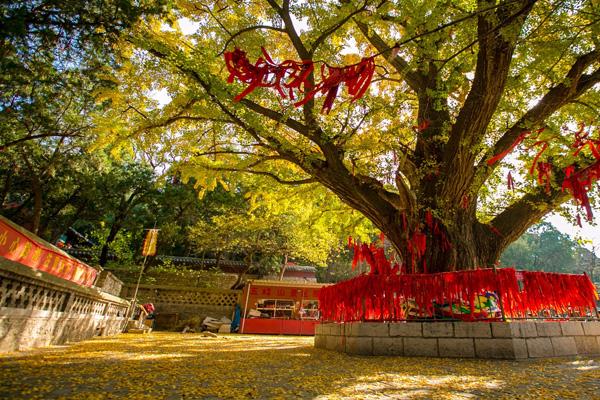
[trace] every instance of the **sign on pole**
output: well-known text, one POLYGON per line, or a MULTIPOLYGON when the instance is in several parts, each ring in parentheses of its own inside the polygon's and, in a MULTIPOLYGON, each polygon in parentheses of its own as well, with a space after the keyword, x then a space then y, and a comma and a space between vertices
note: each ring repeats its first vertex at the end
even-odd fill
POLYGON ((145 239, 143 243, 142 254, 144 256, 152 256, 156 255, 156 249, 158 233, 159 229, 149 229, 145 239))

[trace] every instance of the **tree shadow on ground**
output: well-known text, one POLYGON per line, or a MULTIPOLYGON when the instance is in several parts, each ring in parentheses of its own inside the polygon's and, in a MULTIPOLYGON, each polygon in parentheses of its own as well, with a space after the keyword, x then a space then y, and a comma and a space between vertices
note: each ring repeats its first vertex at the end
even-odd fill
POLYGON ((542 398, 547 399, 574 396, 581 399, 597 398, 600 388, 599 358, 580 360, 558 359, 531 361, 503 361, 389 357, 359 357, 313 348, 311 338, 301 337, 228 335, 209 339, 198 334, 154 333, 149 335, 124 335, 114 338, 98 338, 63 348, 48 348, 0 356, 0 398, 62 398, 203 399, 242 398, 321 399, 334 398, 397 399, 542 398))

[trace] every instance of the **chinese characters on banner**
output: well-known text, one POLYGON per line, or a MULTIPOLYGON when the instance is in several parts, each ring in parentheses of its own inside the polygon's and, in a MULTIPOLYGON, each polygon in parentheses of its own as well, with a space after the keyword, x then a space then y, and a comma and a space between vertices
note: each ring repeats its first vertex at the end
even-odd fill
POLYGON ((308 299, 318 299, 320 288, 306 288, 286 287, 252 286, 250 288, 250 296, 261 296, 276 299, 297 299, 299 300, 303 298, 308 299))
POLYGON ((0 217, 0 256, 27 266, 37 270, 43 271, 78 284, 89 287, 93 285, 97 274, 95 269, 77 260, 50 248, 44 246, 18 230, 9 224, 6 219, 0 217))

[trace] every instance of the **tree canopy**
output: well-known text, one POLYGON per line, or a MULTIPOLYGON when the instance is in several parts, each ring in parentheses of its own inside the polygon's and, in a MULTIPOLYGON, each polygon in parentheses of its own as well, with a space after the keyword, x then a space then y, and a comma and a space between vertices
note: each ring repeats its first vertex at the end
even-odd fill
POLYGON ((165 249, 184 254, 198 246, 207 228, 232 230, 232 222, 248 220, 236 240, 269 233, 282 253, 322 264, 329 254, 327 248, 351 231, 365 240, 371 232, 361 214, 383 231, 410 272, 432 272, 493 265, 505 248, 536 222, 574 197, 578 209, 568 209, 574 222, 591 217, 600 173, 600 131, 597 126, 600 72, 599 24, 600 8, 594 1, 519 0, 424 2, 371 1, 293 2, 288 0, 137 2, 103 0, 85 3, 46 1, 2 4, 0 35, 2 57, 0 83, 0 200, 5 212, 51 240, 67 226, 78 223, 102 241, 101 264, 106 262, 111 245, 127 234, 131 243, 139 241, 144 224, 164 223, 165 249))
POLYGON ((184 34, 178 24, 155 18, 138 25, 122 45, 132 54, 118 74, 119 89, 102 93, 114 108, 98 118, 99 145, 147 148, 167 148, 180 167, 209 189, 220 179, 241 172, 269 176, 282 185, 319 183, 371 220, 385 234, 412 270, 434 272, 495 264, 504 249, 544 215, 562 205, 574 194, 580 206, 595 198, 585 194, 597 178, 600 162, 596 157, 599 132, 594 122, 598 115, 600 70, 599 9, 597 2, 530 0, 424 2, 376 1, 292 2, 288 0, 222 1, 176 2, 171 20, 195 25, 195 32, 184 34), (227 81, 229 74, 222 55, 237 48, 245 51, 251 63, 263 55, 262 46, 278 66, 286 59, 317 66, 304 80, 304 90, 331 76, 333 69, 360 62, 361 58, 375 56, 375 78, 362 98, 352 101, 342 85, 332 109, 320 114, 325 96, 315 96, 297 107, 275 90, 260 87, 241 99, 234 100, 248 85, 227 81), (134 88, 164 90, 172 101, 162 108, 134 88), (566 177, 591 177, 581 188, 565 187, 566 177), (510 171, 509 190, 503 189, 506 173, 510 171))
POLYGON ((73 1, 36 0, 32 1, 3 2, 0 7, 0 159, 3 182, 0 205, 8 199, 21 209, 32 203, 28 227, 35 233, 46 228, 42 224, 45 196, 55 198, 60 205, 53 218, 76 197, 82 184, 81 179, 90 179, 85 168, 93 168, 94 160, 86 160, 86 150, 91 142, 92 114, 104 106, 95 100, 95 93, 99 88, 114 85, 110 71, 118 65, 114 46, 123 30, 128 29, 143 16, 161 14, 166 10, 162 1, 140 2, 101 0, 86 2, 73 1), (56 172, 61 169, 71 169, 68 180, 59 182, 64 175, 56 172))

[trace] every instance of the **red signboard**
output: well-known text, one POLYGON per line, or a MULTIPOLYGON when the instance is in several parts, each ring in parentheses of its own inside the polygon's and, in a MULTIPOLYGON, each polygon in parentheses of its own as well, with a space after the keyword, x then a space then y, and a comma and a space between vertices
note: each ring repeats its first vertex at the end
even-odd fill
POLYGON ((0 256, 27 266, 37 270, 43 271, 78 284, 89 287, 93 285, 97 274, 95 269, 59 251, 32 238, 32 234, 26 234, 16 227, 6 219, 0 217, 0 256))
POLYGON ((320 321, 314 320, 293 320, 275 319, 253 318, 251 319, 244 319, 244 333, 251 334, 276 334, 299 335, 306 335, 311 336, 315 334, 315 326, 320 323, 320 321))
POLYGON ((242 326, 241 333, 310 335, 314 335, 314 328, 318 321, 318 298, 322 284, 287 281, 258 281, 250 281, 246 286, 243 293, 244 304, 242 326))

